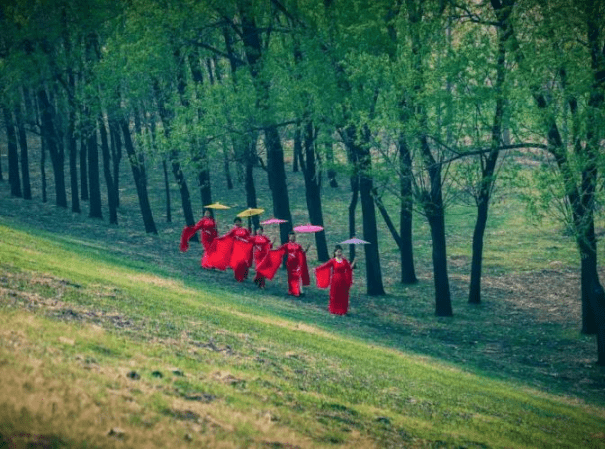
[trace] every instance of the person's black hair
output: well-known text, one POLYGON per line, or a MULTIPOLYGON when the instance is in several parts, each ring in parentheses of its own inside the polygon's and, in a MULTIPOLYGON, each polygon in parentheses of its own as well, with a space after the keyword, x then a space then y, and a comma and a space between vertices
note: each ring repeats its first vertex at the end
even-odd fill
POLYGON ((335 257, 335 254, 337 250, 341 250, 341 251, 343 250, 342 246, 337 244, 334 249, 333 253, 333 257, 335 257))
POLYGON ((235 217, 233 221, 234 223, 238 222, 242 222, 242 219, 239 217, 235 217))
POLYGON ((295 235, 297 234, 293 231, 291 231, 287 234, 290 235, 295 235))

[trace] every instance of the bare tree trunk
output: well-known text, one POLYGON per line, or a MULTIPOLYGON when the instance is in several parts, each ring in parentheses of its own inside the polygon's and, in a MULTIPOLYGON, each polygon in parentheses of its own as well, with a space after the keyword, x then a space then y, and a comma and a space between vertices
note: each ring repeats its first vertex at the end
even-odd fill
POLYGON ((111 161, 107 130, 104 121, 102 114, 98 120, 98 124, 101 140, 101 144, 103 163, 103 168, 104 176, 106 183, 108 200, 109 216, 110 214, 109 222, 112 224, 118 224, 118 222, 116 192, 111 173, 111 161))
POLYGON ((412 174, 412 160, 410 150, 404 136, 401 135, 398 143, 399 149, 401 176, 400 183, 400 233, 401 243, 400 250, 401 272, 401 282, 404 284, 414 284, 418 282, 415 272, 413 249, 413 197, 412 174))
POLYGON ((129 127, 127 120, 123 118, 120 124, 122 131, 125 146, 131 166, 136 187, 143 221, 147 233, 157 234, 157 231, 149 201, 147 189, 147 181, 144 169, 136 153, 132 140, 129 127))
POLYGON ((18 134, 18 139, 20 150, 21 173, 23 185, 23 198, 27 200, 32 200, 30 175, 29 164, 29 152, 28 148, 27 137, 24 120, 20 105, 15 110, 16 125, 18 134))
POLYGON ((65 184, 64 165, 64 154, 59 141, 55 130, 55 126, 53 118, 54 114, 54 109, 48 99, 46 91, 43 88, 38 91, 38 99, 41 112, 41 121, 42 131, 48 151, 51 157, 53 168, 55 184, 56 205, 60 207, 67 208, 67 200, 65 184))
MULTIPOLYGON (((305 136, 303 140, 304 144, 301 150, 301 156, 304 154, 304 159, 301 158, 301 169, 302 167, 305 183, 305 193, 307 206, 310 222, 313 225, 324 226, 321 196, 321 188, 320 175, 317 170, 316 163, 315 136, 314 127, 312 121, 306 121, 303 132, 305 136)), ((330 258, 327 246, 325 231, 315 232, 315 238, 318 260, 324 262, 329 260, 330 258)))
POLYGON ((167 165, 167 161, 164 159, 162 162, 164 177, 165 190, 166 206, 166 223, 172 223, 171 208, 171 201, 170 188, 168 170, 167 165))
POLYGON ((2 109, 5 123, 8 148, 8 176, 11 192, 11 196, 18 197, 22 197, 21 182, 19 172, 19 162, 17 142, 17 137, 11 112, 8 107, 2 105, 2 109))
POLYGON ((363 239, 371 243, 364 247, 366 267, 366 278, 367 294, 371 296, 385 295, 383 284, 378 247, 378 235, 373 194, 374 190, 373 184, 373 180, 370 173, 371 169, 371 157, 368 146, 369 144, 369 130, 364 130, 361 136, 362 140, 361 144, 357 142, 357 138, 358 130, 350 124, 345 131, 346 139, 345 144, 351 155, 351 159, 355 165, 355 169, 358 174, 359 180, 359 193, 362 210, 363 234, 363 239))
POLYGON ((98 148, 96 123, 92 119, 88 110, 86 110, 86 117, 90 117, 91 123, 87 140, 88 154, 88 173, 90 190, 89 207, 89 217, 102 219, 102 208, 100 182, 99 161, 99 153, 98 148))

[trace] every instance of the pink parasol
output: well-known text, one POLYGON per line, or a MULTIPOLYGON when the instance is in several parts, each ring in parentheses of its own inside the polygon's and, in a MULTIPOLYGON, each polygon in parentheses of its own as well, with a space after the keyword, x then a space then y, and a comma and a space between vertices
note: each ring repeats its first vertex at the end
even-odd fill
POLYGON ((371 243, 357 238, 352 238, 339 243, 344 244, 369 244, 371 243))
POLYGON ((287 220, 280 219, 274 218, 272 218, 260 223, 263 225, 270 224, 279 224, 287 222, 287 220))
POLYGON ((294 227, 293 229, 295 232, 304 233, 312 233, 322 231, 324 228, 320 226, 308 224, 307 225, 303 225, 294 227))

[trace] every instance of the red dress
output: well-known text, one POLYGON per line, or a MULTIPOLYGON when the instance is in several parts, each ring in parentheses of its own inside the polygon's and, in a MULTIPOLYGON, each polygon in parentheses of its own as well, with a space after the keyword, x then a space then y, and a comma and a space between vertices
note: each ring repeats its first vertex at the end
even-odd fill
POLYGON ((252 253, 253 245, 251 241, 249 231, 245 228, 236 226, 228 233, 221 237, 215 238, 210 248, 204 255, 202 266, 215 268, 221 270, 225 270, 228 266, 233 269, 235 278, 238 282, 242 282, 246 277, 248 273, 248 269, 252 262, 252 253))
POLYGON ((343 258, 339 263, 334 257, 327 262, 315 269, 317 286, 320 288, 326 288, 330 285, 329 306, 329 311, 334 314, 343 315, 347 314, 349 303, 349 293, 352 282, 352 268, 349 262, 343 258))
POLYGON ((303 285, 309 285, 309 276, 306 255, 302 247, 297 243, 288 243, 281 245, 277 250, 270 250, 261 262, 257 266, 257 272, 268 279, 272 279, 280 266, 284 255, 289 254, 286 263, 286 267, 288 274, 288 294, 296 296, 300 296, 300 286, 301 280, 303 285))
POLYGON ((185 226, 182 231, 180 246, 180 250, 184 252, 188 250, 189 246, 188 242, 197 231, 201 229, 202 243, 205 252, 207 251, 211 245, 213 241, 217 236, 217 229, 215 220, 210 217, 204 217, 193 226, 185 226))
POLYGON ((287 242, 278 248, 278 250, 284 250, 287 255, 286 263, 286 267, 288 275, 288 294, 299 297, 301 293, 300 284, 309 285, 309 279, 308 268, 306 259, 306 255, 301 245, 295 242, 287 242))
POLYGON ((254 235, 251 240, 254 245, 253 253, 254 257, 254 264, 257 271, 255 276, 254 281, 260 287, 265 287, 265 278, 262 274, 258 272, 258 267, 260 263, 267 255, 272 246, 271 242, 266 236, 262 235, 254 235))

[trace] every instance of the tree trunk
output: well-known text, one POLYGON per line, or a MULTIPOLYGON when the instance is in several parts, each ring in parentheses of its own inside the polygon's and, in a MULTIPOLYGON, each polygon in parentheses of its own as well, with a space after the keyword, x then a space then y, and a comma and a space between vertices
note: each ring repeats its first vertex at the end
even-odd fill
POLYGON ((226 181, 228 191, 233 189, 233 183, 230 168, 227 143, 226 145, 226 142, 223 146, 223 169, 226 181))
POLYGON ((16 107, 15 110, 16 125, 18 134, 18 139, 20 150, 21 171, 23 186, 23 198, 27 200, 32 200, 30 175, 29 164, 29 152, 28 148, 27 137, 24 120, 20 107, 16 107))
POLYGON ((165 158, 162 163, 164 178, 165 189, 166 207, 166 223, 172 223, 171 210, 171 201, 170 188, 168 171, 167 164, 165 158))
POLYGON ((437 213, 433 215, 427 214, 428 221, 430 226, 433 249, 432 253, 436 302, 435 314, 438 316, 449 317, 453 315, 451 304, 449 281, 447 270, 446 241, 445 236, 445 223, 443 214, 437 213))
POLYGON ((88 175, 88 150, 86 140, 85 138, 81 138, 80 143, 80 181, 81 187, 80 192, 82 201, 89 201, 88 175))
MULTIPOLYGON (((102 213, 102 207, 100 183, 99 162, 99 155, 97 139, 97 130, 94 122, 92 122, 89 131, 87 140, 88 154, 88 161, 89 193, 89 218, 103 218, 102 213)), ((90 113, 87 109, 85 117, 90 117, 90 113)))
POLYGON ((8 177, 10 186, 11 196, 18 197, 22 197, 21 184, 19 170, 19 162, 17 142, 17 137, 11 112, 4 104, 2 107, 6 130, 8 153, 8 177))
POLYGON ((46 147, 51 157, 53 168, 55 184, 56 205, 63 208, 67 208, 67 201, 64 168, 64 154, 57 137, 53 118, 54 114, 54 110, 44 89, 40 89, 37 94, 41 113, 41 121, 42 131, 45 141, 46 147))
POLYGON ((330 166, 327 171, 327 175, 329 182, 330 187, 334 188, 338 188, 338 183, 336 177, 336 171, 331 167, 334 162, 334 154, 333 145, 331 141, 325 144, 325 151, 326 159, 330 166))
POLYGON ((69 120, 68 129, 67 142, 69 159, 70 175, 71 197, 71 210, 75 213, 81 213, 80 202, 80 197, 78 180, 78 176, 77 155, 78 157, 77 141, 75 135, 75 111, 70 109, 68 120, 69 120))
POLYGON ((122 119, 120 124, 124 138, 124 142, 132 170, 135 183, 145 229, 147 233, 157 234, 157 231, 149 201, 147 189, 147 180, 144 171, 136 154, 132 140, 128 123, 126 119, 122 119))
POLYGON ((48 201, 47 196, 47 181, 45 168, 46 160, 47 148, 47 144, 46 139, 42 133, 40 141, 41 142, 40 163, 41 189, 42 197, 42 202, 45 203, 48 201))
POLYGON ((292 168, 292 172, 295 173, 299 172, 299 163, 301 159, 302 153, 302 133, 300 127, 300 123, 297 123, 295 130, 294 136, 293 149, 292 168))
POLYGON ((362 134, 363 144, 357 143, 357 129, 352 125, 347 127, 345 132, 346 136, 346 145, 351 155, 350 159, 356 164, 355 167, 359 177, 359 193, 362 211, 363 235, 364 240, 371 242, 365 248, 366 276, 367 294, 371 296, 385 295, 382 279, 378 246, 378 236, 374 201, 373 196, 374 189, 371 174, 371 157, 368 146, 369 144, 369 133, 366 129, 362 134))
MULTIPOLYGON (((358 175, 355 175, 350 178, 351 192, 351 200, 349 204, 348 211, 349 233, 349 237, 352 238, 356 236, 356 209, 358 201, 359 195, 359 179, 358 175)), ((356 246, 351 243, 349 251, 349 260, 352 261, 356 258, 356 246)))
MULTIPOLYGON (((302 167, 305 183, 305 191, 306 201, 310 222, 313 225, 324 226, 321 196, 321 185, 319 175, 316 168, 314 127, 312 122, 306 121, 304 129, 304 148, 301 148, 301 155, 304 154, 304 159, 301 157, 301 169, 302 167)), ((330 257, 327 246, 325 231, 315 232, 315 238, 318 260, 321 262, 329 261, 330 257)))
POLYGON ((118 224, 117 206, 116 195, 116 190, 113 181, 111 171, 111 163, 110 152, 107 129, 106 129, 103 117, 101 115, 98 120, 98 125, 100 133, 104 176, 106 182, 109 213, 110 217, 109 220, 110 224, 118 224))
POLYGON ((432 255, 434 278, 436 308, 435 312, 437 316, 441 316, 448 317, 453 315, 452 309, 448 274, 447 269, 446 239, 445 232, 445 216, 443 202, 441 180, 441 166, 437 164, 432 155, 426 136, 421 136, 421 144, 425 160, 426 168, 428 172, 431 185, 429 190, 424 198, 423 205, 429 224, 431 230, 432 248, 432 255))
POLYGON ((412 173, 412 161, 410 151, 404 136, 400 136, 398 144, 399 149, 401 174, 400 185, 400 234, 401 242, 400 251, 401 273, 401 283, 410 285, 418 282, 415 272, 414 258, 413 253, 413 196, 412 173))
POLYGON ((598 366, 605 366, 605 291, 599 281, 597 276, 593 285, 590 297, 590 303, 596 317, 597 327, 597 346, 598 358, 596 362, 598 366))
POLYGON ((283 151, 279 135, 275 126, 269 126, 264 129, 266 148, 267 146, 267 164, 268 182, 271 190, 273 203, 273 211, 276 218, 287 220, 287 222, 280 224, 280 238, 282 243, 288 242, 288 233, 292 230, 292 219, 290 210, 283 151))
POLYGON ((119 208, 120 204, 120 164, 122 156, 122 141, 120 135, 119 124, 110 118, 109 121, 110 139, 111 145, 110 147, 111 153, 113 181, 114 181, 115 199, 116 207, 119 208))
MULTIPOLYGON (((248 208, 257 208, 257 195, 254 180, 254 175, 253 171, 256 159, 257 159, 256 144, 256 137, 245 143, 246 147, 244 150, 245 154, 244 158, 245 162, 245 180, 246 202, 248 208)), ((248 227, 254 229, 258 228, 260 224, 258 216, 254 216, 249 220, 248 227)))

